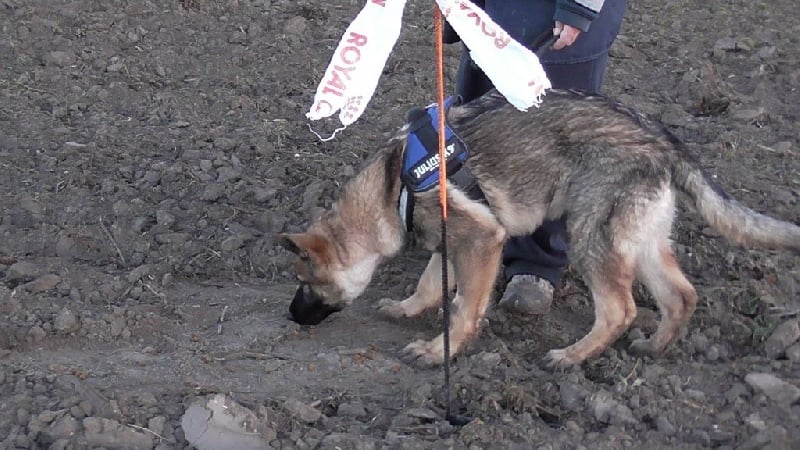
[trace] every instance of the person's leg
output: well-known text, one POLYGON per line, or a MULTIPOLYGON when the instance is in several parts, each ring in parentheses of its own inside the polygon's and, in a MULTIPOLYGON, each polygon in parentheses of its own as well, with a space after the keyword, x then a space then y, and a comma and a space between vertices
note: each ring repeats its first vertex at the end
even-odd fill
MULTIPOLYGON (((513 237, 508 240, 503 252, 504 276, 507 286, 497 305, 509 311, 527 314, 544 314, 548 312, 552 301, 555 286, 559 284, 564 270, 568 262, 567 254, 568 242, 566 227, 566 217, 556 220, 546 221, 530 235, 513 237)), ((607 63, 607 52, 597 59, 575 64, 548 64, 544 67, 555 88, 569 88, 582 90, 591 93, 599 93, 607 63)))
POLYGON ((479 67, 470 59, 468 49, 464 46, 460 59, 459 68, 456 77, 456 95, 460 97, 462 102, 466 103, 479 97, 493 89, 493 85, 489 79, 479 67))

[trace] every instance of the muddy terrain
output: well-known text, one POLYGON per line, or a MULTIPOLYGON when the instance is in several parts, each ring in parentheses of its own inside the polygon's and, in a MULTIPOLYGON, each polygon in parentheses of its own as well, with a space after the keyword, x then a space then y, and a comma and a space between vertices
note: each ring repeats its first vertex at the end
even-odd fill
MULTIPOLYGON (((560 288, 551 314, 525 319, 491 310, 479 336, 453 362, 453 408, 471 421, 456 428, 443 419, 442 371, 409 366, 398 359, 402 347, 413 339, 433 337, 440 323, 437 314, 401 321, 384 318, 374 308, 381 297, 404 298, 425 266, 426 255, 412 250, 381 269, 364 298, 316 327, 302 327, 285 318, 295 288, 289 253, 276 245, 276 233, 300 230, 332 202, 338 189, 399 124, 407 108, 428 104, 434 96, 431 1, 408 2, 403 33, 364 117, 329 143, 321 143, 309 130, 304 116, 338 39, 364 2, 303 0, 0 0, 0 448, 283 448, 287 449, 460 448, 580 449, 653 448, 800 449, 800 270, 797 255, 742 249, 725 241, 683 205, 674 238, 681 263, 698 290, 700 303, 687 334, 661 359, 637 358, 625 352, 630 340, 652 331, 657 315, 652 300, 640 290, 637 326, 602 355, 577 368, 553 372, 542 362, 546 351, 572 343, 591 327, 592 308, 584 285, 571 273, 560 288)), ((691 149, 725 189, 749 207, 800 223, 800 15, 795 0, 755 1, 633 0, 608 71, 605 93, 665 123, 691 149)), ((446 49, 450 89, 460 48, 446 49)))

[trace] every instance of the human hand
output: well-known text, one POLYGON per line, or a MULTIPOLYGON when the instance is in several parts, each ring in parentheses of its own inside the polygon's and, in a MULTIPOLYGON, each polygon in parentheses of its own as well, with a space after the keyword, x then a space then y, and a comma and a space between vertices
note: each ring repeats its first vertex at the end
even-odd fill
POLYGON ((573 44, 581 33, 581 30, 570 25, 557 21, 553 33, 559 36, 558 38, 552 47, 555 50, 560 50, 573 44))

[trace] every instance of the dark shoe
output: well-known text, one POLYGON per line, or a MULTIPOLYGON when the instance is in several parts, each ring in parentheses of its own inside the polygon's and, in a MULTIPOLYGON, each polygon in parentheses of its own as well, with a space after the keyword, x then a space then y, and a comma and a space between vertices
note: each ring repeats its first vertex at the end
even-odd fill
POLYGON ((532 315, 542 315, 549 312, 553 300, 554 288, 550 282, 544 279, 531 275, 514 275, 506 287, 503 295, 499 301, 498 306, 508 312, 532 315))

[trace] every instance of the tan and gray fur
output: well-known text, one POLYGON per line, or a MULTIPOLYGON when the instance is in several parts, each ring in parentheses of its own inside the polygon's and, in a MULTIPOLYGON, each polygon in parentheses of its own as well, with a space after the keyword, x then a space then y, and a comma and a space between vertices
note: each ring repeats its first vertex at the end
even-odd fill
MULTIPOLYGON (((586 281, 595 305, 595 322, 589 333, 573 345, 548 352, 548 358, 556 365, 578 364, 602 351, 631 326, 637 312, 631 290, 636 278, 650 290, 660 309, 661 321, 653 336, 632 343, 632 350, 655 355, 664 351, 688 321, 697 304, 697 293, 680 269, 669 238, 675 211, 675 188, 688 194, 704 219, 726 237, 742 245, 800 252, 800 226, 761 215, 741 205, 713 184, 675 138, 658 125, 609 100, 568 91, 550 91, 541 108, 522 113, 509 106, 496 92, 449 111, 448 120, 470 147, 469 167, 479 182, 489 204, 474 201, 452 184, 448 184, 448 262, 456 290, 450 332, 453 355, 476 331, 489 303, 506 237, 531 233, 544 220, 567 215, 570 263, 586 281)), ((303 308, 316 311, 320 305, 336 312, 363 292, 377 266, 403 249, 405 233, 398 210, 403 138, 376 154, 364 170, 348 183, 334 207, 304 233, 283 236, 287 246, 298 254, 297 277, 309 290, 303 308)), ((413 295, 402 301, 383 300, 381 310, 394 317, 412 317, 441 304, 440 214, 437 189, 415 195, 414 231, 417 243, 434 253, 413 295)), ((424 366, 443 362, 442 335, 430 341, 415 341, 405 348, 406 355, 424 366)))

